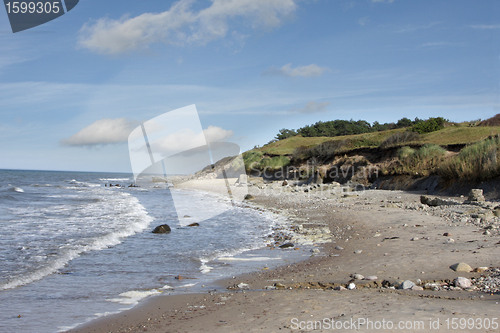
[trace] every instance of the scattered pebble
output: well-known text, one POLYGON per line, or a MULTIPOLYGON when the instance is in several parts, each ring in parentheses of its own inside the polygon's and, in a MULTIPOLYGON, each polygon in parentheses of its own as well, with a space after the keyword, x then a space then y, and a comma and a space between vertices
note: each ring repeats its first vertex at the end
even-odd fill
POLYGON ((409 280, 406 280, 399 285, 399 289, 404 289, 404 290, 413 288, 413 287, 417 285, 413 282, 409 280))
POLYGON ((356 289, 356 285, 354 283, 350 283, 347 288, 348 290, 352 290, 356 289))
POLYGON ((449 267, 451 268, 451 269, 458 272, 471 272, 472 270, 471 266, 466 263, 457 263, 449 267))

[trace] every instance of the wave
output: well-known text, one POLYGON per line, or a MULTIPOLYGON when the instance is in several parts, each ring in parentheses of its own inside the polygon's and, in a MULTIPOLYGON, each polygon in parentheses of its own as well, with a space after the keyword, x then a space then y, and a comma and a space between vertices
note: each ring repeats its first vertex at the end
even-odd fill
POLYGON ((129 181, 132 179, 128 178, 100 178, 100 181, 129 181))
POLYGON ((11 190, 9 191, 20 193, 24 193, 24 190, 23 189, 19 187, 14 186, 8 190, 11 190))
POLYGON ((126 238, 145 230, 153 219, 135 197, 123 195, 127 200, 126 205, 129 209, 132 207, 132 212, 120 214, 120 219, 127 218, 128 222, 120 226, 118 230, 113 231, 98 236, 80 239, 78 244, 69 244, 61 246, 62 251, 57 258, 51 260, 47 260, 48 265, 31 272, 23 274, 3 284, 0 284, 0 290, 11 289, 37 281, 60 270, 70 261, 78 257, 83 253, 93 251, 97 251, 118 245, 126 238))

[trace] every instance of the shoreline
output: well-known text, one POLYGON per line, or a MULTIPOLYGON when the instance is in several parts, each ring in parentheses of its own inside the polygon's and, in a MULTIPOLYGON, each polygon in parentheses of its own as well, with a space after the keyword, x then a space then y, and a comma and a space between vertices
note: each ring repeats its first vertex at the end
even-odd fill
MULTIPOLYGON (((500 294, 489 295, 483 292, 458 290, 402 290, 382 287, 382 282, 395 284, 405 280, 420 281, 422 286, 426 283, 449 283, 457 277, 478 278, 485 273, 461 273, 451 270, 448 266, 464 261, 475 267, 500 267, 496 254, 500 248, 498 235, 481 235, 474 223, 453 221, 448 208, 427 208, 419 202, 419 194, 397 191, 382 191, 378 190, 334 200, 313 195, 269 192, 256 196, 252 203, 271 211, 278 211, 306 227, 327 226, 336 237, 330 242, 314 247, 321 252, 312 252, 309 259, 273 269, 261 270, 216 282, 223 290, 205 293, 169 296, 160 295, 145 301, 132 309, 118 314, 98 319, 68 332, 139 332, 145 329, 151 332, 195 332, 210 331, 227 332, 238 331, 243 327, 251 331, 294 331, 293 317, 303 322, 316 318, 353 318, 390 319, 380 309, 397 306, 398 311, 389 316, 395 320, 408 318, 440 321, 442 330, 443 320, 454 316, 473 317, 489 315, 491 319, 500 313, 500 294), (377 275, 377 280, 352 280, 351 274, 377 275), (346 286, 352 282, 356 284, 356 290, 333 291, 341 286, 346 286), (234 287, 242 283, 250 289, 234 287), (452 236, 454 243, 446 243, 452 236)), ((290 251, 278 249, 273 251, 290 251)))

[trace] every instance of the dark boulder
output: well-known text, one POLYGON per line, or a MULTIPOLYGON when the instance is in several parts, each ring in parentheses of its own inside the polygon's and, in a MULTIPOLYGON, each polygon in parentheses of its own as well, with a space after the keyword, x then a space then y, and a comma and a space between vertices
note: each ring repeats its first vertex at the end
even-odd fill
POLYGON ((153 233, 169 233, 171 232, 171 228, 166 224, 162 224, 164 225, 157 226, 152 232, 153 233))
POLYGON ((193 224, 189 224, 188 227, 196 227, 200 225, 197 223, 191 223, 193 224))
POLYGON ((290 243, 285 243, 285 244, 278 246, 281 248, 289 248, 294 247, 294 244, 290 243))

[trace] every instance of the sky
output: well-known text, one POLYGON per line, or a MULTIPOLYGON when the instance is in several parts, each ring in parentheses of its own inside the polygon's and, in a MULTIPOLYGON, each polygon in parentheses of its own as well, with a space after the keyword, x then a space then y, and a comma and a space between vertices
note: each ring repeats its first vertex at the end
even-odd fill
POLYGON ((131 172, 127 138, 131 131, 142 123, 170 111, 195 104, 203 127, 218 139, 238 144, 242 151, 266 144, 283 128, 294 129, 320 121, 343 119, 392 122, 404 117, 424 119, 438 115, 457 122, 488 118, 500 112, 500 2, 495 0, 475 1, 453 0, 189 0, 81 0, 75 8, 59 18, 28 30, 12 33, 6 10, 0 9, 0 169, 131 172))

